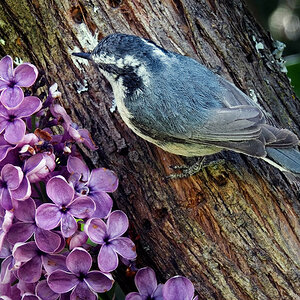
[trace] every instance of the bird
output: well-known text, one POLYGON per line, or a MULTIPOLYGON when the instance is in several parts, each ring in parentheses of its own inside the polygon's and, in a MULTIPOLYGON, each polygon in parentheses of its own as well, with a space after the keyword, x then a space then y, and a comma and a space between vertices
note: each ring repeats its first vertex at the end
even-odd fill
POLYGON ((114 33, 103 38, 91 52, 71 53, 75 56, 87 59, 93 62, 112 87, 117 108, 122 119, 131 130, 142 138, 171 153, 187 157, 204 157, 225 150, 230 150, 250 156, 263 159, 280 170, 300 177, 300 153, 297 148, 299 141, 298 137, 288 129, 277 128, 272 123, 264 110, 248 96, 229 81, 215 73, 193 58, 164 49, 148 39, 137 36, 120 33, 114 33))

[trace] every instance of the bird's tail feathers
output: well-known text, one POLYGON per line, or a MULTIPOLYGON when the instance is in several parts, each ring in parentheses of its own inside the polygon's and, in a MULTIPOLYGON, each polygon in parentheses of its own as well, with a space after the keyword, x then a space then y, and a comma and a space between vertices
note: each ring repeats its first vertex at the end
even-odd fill
POLYGON ((272 148, 266 147, 267 155, 268 156, 261 158, 263 159, 272 165, 284 172, 288 172, 293 173, 296 177, 300 176, 300 153, 297 149, 293 148, 272 148))

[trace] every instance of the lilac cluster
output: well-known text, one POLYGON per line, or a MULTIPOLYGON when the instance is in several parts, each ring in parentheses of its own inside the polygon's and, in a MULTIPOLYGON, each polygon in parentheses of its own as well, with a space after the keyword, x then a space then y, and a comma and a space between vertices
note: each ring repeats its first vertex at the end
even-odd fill
MULTIPOLYGON (((87 130, 78 128, 71 120, 65 109, 55 101, 62 95, 57 89, 57 84, 52 85, 47 96, 41 97, 32 96, 28 89, 24 92, 22 88, 29 88, 33 85, 39 87, 37 67, 28 63, 23 63, 14 68, 12 58, 6 55, 0 62, 0 259, 2 260, 0 274, 0 300, 28 300, 85 299, 94 300, 98 298, 98 294, 110 290, 114 282, 111 273, 119 266, 119 257, 125 262, 132 262, 136 257, 135 244, 125 234, 129 225, 128 219, 124 212, 118 210, 112 211, 113 201, 109 194, 118 188, 118 179, 114 172, 104 168, 100 168, 90 171, 77 151, 76 143, 82 143, 91 150, 97 149, 87 130)), ((163 285, 157 285, 156 278, 153 269, 143 268, 136 273, 135 281, 139 292, 131 293, 126 296, 126 300, 156 299, 175 300, 196 300, 192 283, 184 277, 173 277, 163 285)))
POLYGON ((129 238, 121 236, 128 230, 128 219, 122 211, 112 211, 113 202, 108 193, 114 192, 118 185, 118 179, 112 171, 104 168, 89 170, 82 160, 76 148, 76 143, 81 143, 93 150, 97 149, 87 130, 78 128, 71 120, 63 107, 56 102, 56 98, 61 96, 56 84, 50 87, 48 95, 43 102, 37 97, 31 96, 29 90, 21 89, 31 87, 38 78, 37 68, 30 63, 23 63, 14 68, 12 58, 6 55, 0 62, 0 237, 0 255, 2 259, 0 277, 0 294, 3 299, 40 299, 44 300, 65 299, 97 299, 97 294, 110 290, 113 284, 113 278, 110 272, 117 268, 120 256, 127 260, 134 260, 136 256, 135 245, 129 238), (98 253, 98 264, 94 262, 90 253, 98 253))

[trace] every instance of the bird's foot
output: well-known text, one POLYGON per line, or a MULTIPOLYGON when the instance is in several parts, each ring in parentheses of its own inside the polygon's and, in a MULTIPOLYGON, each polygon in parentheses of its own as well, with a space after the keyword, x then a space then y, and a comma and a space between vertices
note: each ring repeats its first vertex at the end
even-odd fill
POLYGON ((187 178, 196 174, 202 170, 204 164, 205 158, 206 157, 199 157, 197 161, 192 165, 190 166, 185 165, 181 165, 169 166, 174 170, 181 170, 181 173, 173 173, 167 176, 167 179, 176 179, 187 178))

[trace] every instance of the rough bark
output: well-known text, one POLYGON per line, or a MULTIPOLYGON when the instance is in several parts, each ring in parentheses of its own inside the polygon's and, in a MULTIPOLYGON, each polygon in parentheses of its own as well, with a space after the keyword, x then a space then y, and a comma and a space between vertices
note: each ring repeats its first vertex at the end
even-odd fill
POLYGON ((183 274, 192 280, 201 299, 300 299, 300 216, 299 193, 282 173, 260 160, 229 152, 225 152, 211 157, 211 163, 195 176, 179 180, 166 180, 165 176, 171 172, 169 165, 183 164, 183 158, 167 153, 144 141, 131 132, 122 121, 118 113, 109 110, 113 96, 109 85, 91 65, 76 61, 69 54, 74 50, 91 50, 98 40, 113 32, 133 33, 153 40, 164 47, 193 57, 233 82, 246 93, 256 95, 260 105, 273 115, 275 122, 294 131, 300 137, 300 105, 291 88, 286 74, 282 73, 280 65, 273 54, 273 42, 269 35, 258 25, 240 0, 173 0, 157 1, 83 0, 79 1, 55 0, 0 0, 0 55, 8 54, 33 63, 44 72, 49 84, 57 82, 63 95, 62 104, 71 111, 74 121, 91 131, 99 150, 92 153, 83 149, 90 166, 105 166, 116 171, 120 180, 120 186, 113 196, 117 207, 126 212, 132 225, 132 229, 140 238, 136 240, 139 266, 151 265, 163 280, 175 274, 183 274), (263 44, 263 50, 256 46, 259 41, 263 44))

